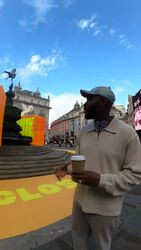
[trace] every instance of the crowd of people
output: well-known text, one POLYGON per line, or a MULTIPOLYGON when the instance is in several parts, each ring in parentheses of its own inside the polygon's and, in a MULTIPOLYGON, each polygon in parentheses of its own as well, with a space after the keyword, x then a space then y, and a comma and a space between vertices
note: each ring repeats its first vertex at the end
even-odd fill
POLYGON ((54 136, 48 140, 48 144, 56 144, 60 147, 65 146, 63 147, 68 147, 72 148, 73 147, 77 144, 77 140, 76 136, 72 137, 65 137, 63 138, 62 136, 62 138, 59 136, 54 136))

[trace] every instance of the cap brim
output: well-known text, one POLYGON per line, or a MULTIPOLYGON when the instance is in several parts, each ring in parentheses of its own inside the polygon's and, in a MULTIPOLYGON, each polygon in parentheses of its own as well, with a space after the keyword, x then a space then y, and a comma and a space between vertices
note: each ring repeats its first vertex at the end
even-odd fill
POLYGON ((94 94, 89 91, 84 90, 80 90, 81 95, 86 98, 89 96, 96 95, 94 94))

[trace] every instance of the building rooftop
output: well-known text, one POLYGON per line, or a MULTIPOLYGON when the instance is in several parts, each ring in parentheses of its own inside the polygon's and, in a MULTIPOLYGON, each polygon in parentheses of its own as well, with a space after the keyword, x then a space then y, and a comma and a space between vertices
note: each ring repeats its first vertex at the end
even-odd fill
POLYGON ((26 90, 22 90, 22 88, 20 82, 16 85, 15 84, 14 91, 14 92, 22 95, 32 96, 33 97, 42 99, 46 100, 50 100, 50 96, 47 97, 49 98, 45 98, 41 97, 41 94, 38 87, 37 89, 34 93, 34 91, 26 90))

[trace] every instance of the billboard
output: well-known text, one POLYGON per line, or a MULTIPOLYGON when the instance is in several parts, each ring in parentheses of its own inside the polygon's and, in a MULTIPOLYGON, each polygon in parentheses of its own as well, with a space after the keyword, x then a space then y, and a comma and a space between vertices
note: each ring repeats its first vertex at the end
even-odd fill
POLYGON ((2 86, 0 84, 0 146, 2 143, 2 135, 3 123, 4 115, 6 100, 6 96, 2 86))
POLYGON ((136 95, 132 97, 133 106, 134 112, 134 126, 137 133, 139 136, 141 141, 141 90, 139 90, 136 94, 136 95))

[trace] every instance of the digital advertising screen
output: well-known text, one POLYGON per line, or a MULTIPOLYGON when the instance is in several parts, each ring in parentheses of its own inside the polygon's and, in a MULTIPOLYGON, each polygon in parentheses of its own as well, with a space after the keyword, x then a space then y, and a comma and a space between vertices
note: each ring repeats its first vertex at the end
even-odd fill
POLYGON ((136 95, 132 97, 134 112, 134 126, 136 131, 140 138, 141 141, 141 90, 139 90, 136 95))

